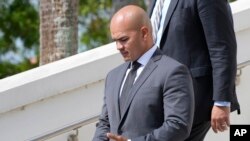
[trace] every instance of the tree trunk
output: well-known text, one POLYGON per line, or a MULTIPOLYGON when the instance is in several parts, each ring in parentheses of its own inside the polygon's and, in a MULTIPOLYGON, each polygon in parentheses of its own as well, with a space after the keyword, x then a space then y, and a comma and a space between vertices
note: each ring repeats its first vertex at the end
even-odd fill
POLYGON ((77 43, 78 19, 78 0, 40 0, 40 65, 42 65, 73 55, 77 53, 78 41, 77 43))

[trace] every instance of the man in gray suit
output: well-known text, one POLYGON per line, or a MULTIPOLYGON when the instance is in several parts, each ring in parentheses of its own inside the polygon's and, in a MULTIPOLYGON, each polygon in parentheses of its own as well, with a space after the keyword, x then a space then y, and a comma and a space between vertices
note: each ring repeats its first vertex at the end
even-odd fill
POLYGON ((193 119, 194 109, 194 98, 192 80, 188 70, 185 66, 170 58, 162 54, 161 52, 153 42, 151 22, 147 14, 144 10, 136 6, 130 5, 122 8, 114 15, 111 21, 110 28, 112 38, 116 43, 118 49, 126 62, 112 70, 112 71, 108 73, 105 84, 104 105, 98 122, 96 126, 96 130, 93 141, 174 141, 182 141, 187 138, 190 132, 193 119), (133 72, 136 72, 136 76, 132 86, 127 87, 127 80, 131 77, 133 72), (132 64, 140 64, 136 69, 132 64))

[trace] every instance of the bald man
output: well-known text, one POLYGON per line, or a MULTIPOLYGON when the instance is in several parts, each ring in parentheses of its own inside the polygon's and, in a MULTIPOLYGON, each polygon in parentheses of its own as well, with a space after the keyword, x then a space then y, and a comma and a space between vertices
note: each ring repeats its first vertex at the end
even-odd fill
POLYGON ((129 5, 119 10, 112 18, 110 25, 110 29, 112 38, 116 43, 117 48, 120 52, 125 62, 108 73, 105 84, 104 103, 99 121, 96 125, 96 130, 93 141, 174 141, 182 141, 189 136, 191 128, 194 111, 194 97, 191 77, 186 67, 174 60, 162 54, 162 53, 153 42, 151 22, 145 11, 137 6, 129 5), (132 79, 133 74, 135 78, 132 79))

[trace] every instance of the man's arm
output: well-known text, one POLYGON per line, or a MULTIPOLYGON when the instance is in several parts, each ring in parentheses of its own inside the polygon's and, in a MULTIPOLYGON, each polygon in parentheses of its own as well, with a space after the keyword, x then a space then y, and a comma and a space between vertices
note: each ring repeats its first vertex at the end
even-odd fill
POLYGON ((216 102, 212 110, 211 121, 212 128, 215 132, 219 131, 223 131, 227 129, 226 126, 229 126, 230 122, 229 119, 230 107, 228 106, 218 105, 218 101, 227 102, 231 102, 234 91, 235 84, 236 66, 236 42, 235 35, 233 27, 233 22, 232 15, 229 4, 226 0, 217 0, 216 2, 212 0, 208 0, 204 1, 198 1, 198 8, 199 14, 204 31, 209 52, 212 66, 213 70, 212 69, 213 81, 213 100, 216 102))
MULTIPOLYGON (((108 137, 106 135, 109 131, 110 133, 110 125, 109 120, 107 107, 106 102, 106 97, 104 94, 104 103, 102 108, 102 112, 99 118, 99 122, 96 125, 96 130, 93 138, 92 141, 109 141, 108 137)), ((107 78, 105 84, 106 85, 107 85, 107 78)), ((106 86, 104 87, 106 88, 106 86)))
POLYGON ((109 141, 109 140, 106 135, 109 131, 110 133, 110 126, 108 118, 108 116, 106 107, 105 103, 102 109, 102 113, 99 118, 99 122, 96 125, 96 129, 94 137, 92 141, 109 141))
POLYGON ((210 56, 210 58, 213 70, 212 72, 213 78, 213 94, 214 92, 213 99, 216 101, 226 101, 230 102, 231 101, 234 90, 236 71, 236 42, 235 35, 233 27, 233 21, 232 16, 228 2, 225 0, 208 0, 204 1, 198 1, 198 8, 199 14, 204 31, 205 36, 210 56))

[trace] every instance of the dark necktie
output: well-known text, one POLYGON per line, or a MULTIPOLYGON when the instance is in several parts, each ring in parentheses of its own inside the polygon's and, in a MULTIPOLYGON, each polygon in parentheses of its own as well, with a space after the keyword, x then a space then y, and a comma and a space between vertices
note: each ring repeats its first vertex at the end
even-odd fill
POLYGON ((125 104, 125 103, 127 99, 129 96, 130 91, 133 86, 136 75, 137 70, 140 66, 141 64, 136 61, 132 63, 132 68, 127 76, 126 80, 123 86, 123 91, 122 89, 121 95, 119 100, 120 106, 119 104, 120 108, 120 112, 121 114, 124 108, 125 104))

